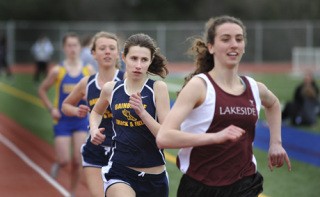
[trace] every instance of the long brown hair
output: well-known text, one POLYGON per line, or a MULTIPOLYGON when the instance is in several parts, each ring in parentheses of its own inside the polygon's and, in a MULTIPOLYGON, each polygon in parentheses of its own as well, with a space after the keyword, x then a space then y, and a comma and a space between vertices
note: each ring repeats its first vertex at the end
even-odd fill
POLYGON ((137 34, 135 34, 131 36, 125 41, 123 53, 125 57, 128 54, 130 47, 134 46, 138 46, 147 48, 151 51, 151 55, 152 61, 148 69, 148 73, 149 73, 160 76, 160 77, 165 78, 168 74, 169 72, 166 66, 167 62, 166 57, 161 54, 160 50, 157 46, 155 41, 149 36, 145 34, 141 33, 137 34))
POLYGON ((195 70, 186 77, 185 76, 185 81, 183 86, 185 86, 190 79, 194 76, 198 74, 208 72, 214 68, 214 60, 213 56, 209 51, 207 45, 209 43, 213 45, 215 39, 217 27, 223 24, 228 23, 233 23, 238 25, 242 28, 245 41, 246 43, 246 29, 241 20, 234 17, 223 15, 225 16, 220 16, 215 18, 211 18, 206 22, 205 27, 204 33, 202 38, 194 38, 192 39, 193 41, 192 45, 188 51, 188 53, 192 55, 194 57, 194 61, 196 68, 195 70))

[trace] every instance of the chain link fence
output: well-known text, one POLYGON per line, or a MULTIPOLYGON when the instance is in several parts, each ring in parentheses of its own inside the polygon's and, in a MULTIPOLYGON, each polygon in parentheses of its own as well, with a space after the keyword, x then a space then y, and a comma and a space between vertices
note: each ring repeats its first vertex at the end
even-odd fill
MULTIPOLYGON (((63 58, 62 47, 62 37, 68 32, 76 32, 81 36, 88 35, 92 35, 99 31, 107 31, 116 33, 121 40, 125 40, 130 35, 136 33, 144 33, 148 34, 156 40, 161 50, 166 56, 170 62, 180 62, 191 61, 190 57, 186 53, 190 44, 189 38, 202 35, 203 31, 204 22, 92 22, 41 22, 19 21, 11 21, 3 22, 0 22, 0 35, 4 35, 7 40, 7 56, 9 63, 24 63, 33 61, 30 50, 31 47, 40 34, 48 36, 54 45, 55 51, 52 61, 59 61, 63 58)), ((259 21, 244 21, 247 28, 248 38, 248 42, 246 48, 246 53, 243 58, 244 62, 254 63, 273 62, 291 62, 292 50, 295 47, 320 47, 320 21, 275 21, 271 22, 259 21)))

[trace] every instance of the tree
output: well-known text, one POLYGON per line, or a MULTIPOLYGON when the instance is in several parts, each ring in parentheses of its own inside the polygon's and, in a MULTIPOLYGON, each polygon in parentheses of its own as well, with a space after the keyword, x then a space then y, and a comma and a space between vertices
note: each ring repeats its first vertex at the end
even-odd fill
POLYGON ((3 1, 0 2, 0 20, 60 20, 64 20, 68 21, 73 20, 90 20, 94 21, 98 20, 109 21, 161 21, 184 20, 206 20, 210 17, 225 14, 236 16, 244 20, 297 20, 306 19, 311 20, 320 18, 320 1, 314 0, 246 0, 239 1, 233 0, 226 0, 222 1, 218 0, 106 0, 15 0, 3 1))

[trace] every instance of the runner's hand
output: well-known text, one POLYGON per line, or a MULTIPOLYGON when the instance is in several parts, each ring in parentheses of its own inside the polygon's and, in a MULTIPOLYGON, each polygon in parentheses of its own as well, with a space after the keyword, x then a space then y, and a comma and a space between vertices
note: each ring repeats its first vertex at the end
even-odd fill
POLYGON ((103 143, 106 137, 103 133, 105 130, 105 128, 97 128, 99 129, 92 130, 90 131, 91 137, 91 143, 93 143, 95 145, 99 145, 103 143))
POLYGON ((268 166, 271 171, 273 171, 273 167, 277 167, 278 168, 283 166, 284 162, 286 162, 288 167, 288 170, 291 171, 291 163, 289 158, 285 150, 282 146, 281 144, 271 144, 269 149, 268 158, 268 166))
POLYGON ((90 108, 86 105, 79 105, 77 109, 77 117, 78 117, 82 118, 87 116, 87 115, 90 110, 90 108))
POLYGON ((220 144, 228 141, 232 141, 234 142, 240 139, 240 137, 244 135, 246 131, 241 128, 234 125, 231 125, 227 127, 219 132, 215 133, 215 143, 220 144))
POLYGON ((59 120, 61 118, 61 114, 59 110, 56 108, 52 108, 51 112, 50 112, 53 119, 55 120, 59 120))
POLYGON ((129 102, 131 106, 135 111, 137 115, 141 116, 141 115, 145 110, 142 102, 142 98, 140 93, 139 92, 135 94, 131 94, 129 102))

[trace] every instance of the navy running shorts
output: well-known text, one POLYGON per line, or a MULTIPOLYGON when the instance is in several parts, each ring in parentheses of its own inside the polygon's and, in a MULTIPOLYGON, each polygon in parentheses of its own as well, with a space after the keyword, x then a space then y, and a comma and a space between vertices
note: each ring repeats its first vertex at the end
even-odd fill
POLYGON ((149 174, 142 172, 136 171, 127 167, 117 164, 110 162, 109 161, 109 165, 102 168, 102 174, 104 182, 104 191, 106 192, 109 187, 115 184, 119 183, 123 183, 129 185, 135 192, 137 197, 168 197, 169 189, 168 182, 168 178, 166 170, 159 174, 149 174))

